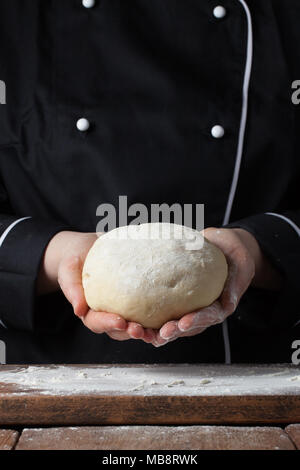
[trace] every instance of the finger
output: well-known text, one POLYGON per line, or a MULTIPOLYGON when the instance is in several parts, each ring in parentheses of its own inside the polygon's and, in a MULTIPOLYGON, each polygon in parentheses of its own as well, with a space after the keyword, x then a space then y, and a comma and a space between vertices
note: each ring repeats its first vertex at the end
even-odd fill
POLYGON ((75 314, 80 317, 86 315, 88 310, 88 306, 85 299, 84 291, 82 285, 82 262, 80 258, 76 256, 72 256, 63 260, 62 261, 59 266, 58 275, 58 282, 64 294, 68 301, 72 304, 75 314))
POLYGON ((242 296, 248 288, 253 277, 254 268, 252 260, 243 247, 237 247, 231 254, 227 281, 226 281, 223 292, 220 299, 222 306, 228 315, 234 312, 242 296))
POLYGON ((227 259, 229 270, 227 280, 225 284, 223 292, 220 299, 222 306, 225 311, 227 316, 235 311, 240 299, 249 286, 254 275, 255 271, 254 261, 238 236, 227 229, 217 229, 211 228, 203 231, 204 236, 222 250, 227 259))
POLYGON ((238 282, 237 278, 239 269, 235 264, 230 264, 228 272, 228 276, 222 293, 220 298, 220 302, 223 308, 228 315, 229 312, 232 313, 234 312, 237 306, 242 295, 238 288, 238 282))
POLYGON ((133 339, 127 334, 129 333, 125 332, 112 331, 110 332, 106 332, 107 335, 112 339, 118 341, 126 341, 130 339, 133 339))
POLYGON ((127 322, 121 317, 117 315, 112 313, 100 312, 96 312, 92 310, 89 310, 85 317, 81 318, 86 327, 95 333, 100 334, 105 332, 120 331, 126 331, 127 327, 127 322))
POLYGON ((156 330, 148 328, 146 328, 144 334, 144 336, 143 341, 147 343, 152 343, 154 341, 156 334, 156 330))
POLYGON ((152 345, 156 347, 160 347, 165 345, 171 342, 177 338, 167 340, 163 338, 158 334, 156 336, 151 343, 152 343, 152 345))
POLYGON ((178 327, 178 322, 176 321, 171 321, 173 322, 169 322, 163 326, 160 330, 156 330, 152 344, 157 347, 164 345, 170 342, 175 340, 181 333, 178 327))
POLYGON ((143 339, 145 334, 144 329, 141 325, 135 322, 130 322, 128 323, 127 332, 131 338, 136 339, 143 339))
POLYGON ((172 338, 178 333, 180 333, 180 331, 178 327, 178 321, 169 321, 163 325, 159 331, 160 336, 164 339, 167 340, 172 338))
POLYGON ((226 317, 226 313, 221 306, 220 302, 216 301, 213 304, 200 310, 199 311, 184 315, 178 322, 178 327, 181 332, 186 332, 196 328, 206 328, 213 325, 223 322, 226 317))
POLYGON ((196 329, 192 329, 184 333, 181 333, 179 337, 187 337, 194 336, 200 334, 206 330, 208 328, 194 328, 196 329))
POLYGON ((107 332, 107 335, 113 339, 120 341, 123 341, 131 339, 140 339, 144 341, 146 343, 150 343, 154 340, 155 336, 154 331, 151 329, 144 329, 144 335, 143 337, 139 337, 133 336, 134 335, 128 333, 128 328, 126 331, 122 332, 115 331, 109 332, 107 332))
POLYGON ((207 329, 205 328, 193 328, 188 331, 184 333, 178 331, 173 337, 166 340, 166 339, 161 337, 159 333, 155 339, 152 343, 155 347, 159 347, 164 346, 182 337, 188 337, 197 335, 201 333, 207 329))

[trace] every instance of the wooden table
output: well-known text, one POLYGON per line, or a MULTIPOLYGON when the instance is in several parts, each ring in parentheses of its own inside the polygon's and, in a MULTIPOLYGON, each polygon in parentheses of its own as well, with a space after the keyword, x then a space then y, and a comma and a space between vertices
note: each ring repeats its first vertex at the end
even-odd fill
POLYGON ((279 449, 292 450, 300 447, 300 369, 290 365, 200 365, 138 365, 132 366, 120 365, 28 366, 0 366, 0 430, 0 449, 28 450, 33 449, 107 449, 111 450, 152 449, 158 450, 221 449, 279 449))

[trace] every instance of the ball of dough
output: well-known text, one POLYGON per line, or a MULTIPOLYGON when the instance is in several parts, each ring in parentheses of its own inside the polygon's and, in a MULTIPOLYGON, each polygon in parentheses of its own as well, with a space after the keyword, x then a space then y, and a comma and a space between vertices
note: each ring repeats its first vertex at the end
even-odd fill
POLYGON ((222 291, 227 277, 227 263, 222 251, 208 241, 197 231, 180 225, 161 223, 153 223, 120 227, 99 237, 89 251, 83 269, 83 285, 86 299, 90 309, 118 314, 127 320, 136 322, 147 328, 159 328, 169 320, 178 319, 185 314, 209 305, 218 298, 222 291))

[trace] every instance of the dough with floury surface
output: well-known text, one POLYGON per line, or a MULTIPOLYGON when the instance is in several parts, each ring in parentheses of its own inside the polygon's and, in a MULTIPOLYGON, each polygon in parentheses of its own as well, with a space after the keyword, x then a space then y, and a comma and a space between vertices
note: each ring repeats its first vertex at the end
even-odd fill
POLYGON ((89 251, 84 264, 82 278, 86 301, 92 310, 118 314, 128 321, 134 321, 146 328, 159 328, 168 321, 181 318, 184 314, 198 310, 209 305, 219 297, 223 289, 228 273, 227 262, 221 250, 206 240, 198 231, 175 224, 154 223, 150 224, 133 225, 117 228, 99 237, 89 251))

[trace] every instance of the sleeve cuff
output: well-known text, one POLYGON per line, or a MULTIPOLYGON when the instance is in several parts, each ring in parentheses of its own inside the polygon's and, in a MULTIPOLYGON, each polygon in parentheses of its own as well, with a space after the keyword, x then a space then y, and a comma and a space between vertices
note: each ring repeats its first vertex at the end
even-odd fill
POLYGON ((46 220, 39 220, 32 218, 26 218, 18 219, 14 217, 5 217, 1 219, 0 230, 0 321, 8 328, 12 328, 30 331, 34 331, 34 316, 36 297, 36 281, 41 261, 45 248, 56 233, 65 230, 70 230, 70 227, 46 220))

